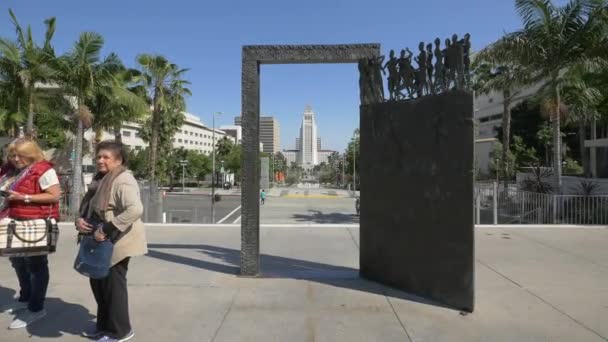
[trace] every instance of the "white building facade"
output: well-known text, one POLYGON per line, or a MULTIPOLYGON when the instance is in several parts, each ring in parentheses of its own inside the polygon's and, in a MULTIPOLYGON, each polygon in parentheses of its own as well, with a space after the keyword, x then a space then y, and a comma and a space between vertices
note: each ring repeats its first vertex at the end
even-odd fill
POLYGON ((286 160, 286 166, 289 167, 293 164, 291 163, 298 163, 298 160, 299 150, 284 150, 280 153, 282 153, 286 160))
POLYGON ((317 128, 314 111, 313 113, 311 106, 307 106, 303 114, 300 131, 299 144, 300 147, 299 152, 299 163, 304 169, 309 169, 319 164, 318 157, 318 151, 317 128))
POLYGON ((282 152, 287 161, 287 165, 290 166, 292 162, 297 164, 305 169, 311 169, 315 166, 325 162, 328 163, 328 156, 335 152, 334 150, 322 150, 322 141, 318 134, 318 130, 314 113, 311 106, 307 106, 303 114, 300 130, 300 135, 295 140, 295 149, 283 150, 282 152))
POLYGON ((319 150, 318 153, 318 160, 319 164, 320 164, 324 163, 329 164, 329 156, 336 151, 330 150, 319 150))
MULTIPOLYGON (((172 138, 173 148, 183 148, 187 150, 194 150, 200 153, 210 155, 213 149, 213 129, 207 126, 195 115, 188 113, 184 113, 185 117, 184 123, 172 138)), ((145 149, 149 144, 142 139, 139 133, 141 125, 136 123, 125 123, 122 127, 121 132, 123 144, 133 150, 138 151, 145 149)), ((226 136, 225 132, 219 129, 215 129, 215 142, 226 136)), ((93 141, 95 137, 95 133, 90 129, 85 132, 85 138, 89 141, 93 141)), ((102 140, 114 139, 114 134, 109 132, 103 132, 102 140)), ((237 139, 227 136, 234 141, 237 139)))
MULTIPOLYGON (((496 136, 496 129, 502 127, 503 101, 503 97, 501 92, 490 92, 492 93, 477 95, 474 99, 474 116, 477 126, 475 145, 475 160, 480 172, 485 173, 489 173, 490 161, 490 156, 497 141, 496 136)), ((534 95, 540 89, 541 84, 536 85, 517 90, 518 92, 512 101, 511 108, 513 108, 520 103, 534 95)))
POLYGON ((231 136, 234 140, 235 144, 241 144, 242 140, 242 127, 238 125, 223 125, 219 127, 227 136, 231 136))

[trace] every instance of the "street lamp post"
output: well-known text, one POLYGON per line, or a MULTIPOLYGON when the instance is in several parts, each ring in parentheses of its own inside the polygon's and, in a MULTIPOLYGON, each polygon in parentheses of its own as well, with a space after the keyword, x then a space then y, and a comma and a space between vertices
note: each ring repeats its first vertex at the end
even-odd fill
POLYGON ((213 114, 212 123, 212 192, 211 196, 212 210, 212 223, 215 223, 215 183, 216 179, 215 164, 215 149, 216 145, 215 136, 215 116, 220 114, 221 116, 222 112, 216 112, 213 114))
POLYGON ((186 160, 180 160, 180 162, 179 162, 182 167, 182 192, 185 192, 185 166, 187 165, 188 161, 186 160))

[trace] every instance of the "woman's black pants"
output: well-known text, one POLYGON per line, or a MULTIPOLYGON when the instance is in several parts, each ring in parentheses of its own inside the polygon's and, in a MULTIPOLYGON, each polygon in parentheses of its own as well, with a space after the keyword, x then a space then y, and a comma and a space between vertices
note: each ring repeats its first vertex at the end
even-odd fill
POLYGON ((131 330, 128 306, 128 296, 126 275, 128 270, 129 258, 125 258, 120 262, 110 268, 110 272, 107 277, 100 279, 90 279, 91 288, 98 306, 97 313, 97 330, 106 332, 109 337, 119 339, 125 337, 131 330))

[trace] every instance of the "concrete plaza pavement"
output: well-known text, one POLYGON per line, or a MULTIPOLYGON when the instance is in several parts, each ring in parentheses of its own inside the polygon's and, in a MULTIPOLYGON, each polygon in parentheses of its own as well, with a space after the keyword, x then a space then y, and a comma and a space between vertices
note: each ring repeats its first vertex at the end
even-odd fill
MULTIPOLYGON (((133 259, 129 267, 129 292, 132 322, 136 333, 134 341, 212 341, 217 342, 260 341, 559 341, 607 341, 608 334, 608 229, 515 229, 476 228, 476 308, 474 313, 467 315, 358 277, 359 234, 356 226, 294 227, 266 227, 261 229, 262 278, 238 278, 240 231, 239 225, 217 226, 174 226, 148 225, 147 230, 150 252, 147 256, 133 259)), ((86 279, 71 270, 76 250, 75 233, 69 225, 63 225, 59 251, 50 257, 51 277, 47 303, 48 317, 25 329, 13 331, 0 329, 0 342, 35 341, 53 338, 63 341, 83 341, 77 334, 94 322, 95 304, 86 279)), ((16 278, 7 259, 0 259, 0 304, 6 303, 15 294, 16 278)), ((0 313, 0 326, 8 326, 12 316, 0 313)))

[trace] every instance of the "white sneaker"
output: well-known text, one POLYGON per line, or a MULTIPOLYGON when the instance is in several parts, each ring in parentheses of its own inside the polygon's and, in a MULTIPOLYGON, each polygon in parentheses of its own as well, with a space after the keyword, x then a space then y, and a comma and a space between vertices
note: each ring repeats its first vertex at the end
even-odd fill
POLYGON ((13 313, 17 311, 25 309, 29 306, 27 302, 14 302, 1 306, 0 309, 0 313, 13 313))
POLYGON ((9 329, 16 329, 23 328, 27 326, 46 315, 46 311, 44 309, 38 312, 32 312, 28 310, 24 312, 17 315, 17 316, 9 326, 9 329))
POLYGON ((108 336, 104 336, 96 341, 97 342, 122 342, 127 341, 133 338, 134 336, 134 331, 132 330, 124 337, 119 339, 115 339, 108 336))
POLYGON ((95 328, 94 328, 89 331, 85 331, 81 332, 81 336, 84 337, 91 339, 96 339, 100 338, 104 336, 106 332, 104 331, 100 331, 95 328))

